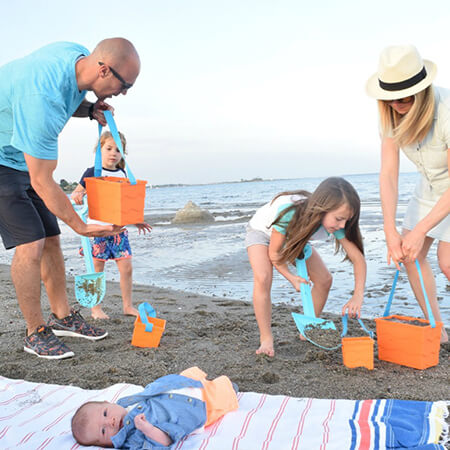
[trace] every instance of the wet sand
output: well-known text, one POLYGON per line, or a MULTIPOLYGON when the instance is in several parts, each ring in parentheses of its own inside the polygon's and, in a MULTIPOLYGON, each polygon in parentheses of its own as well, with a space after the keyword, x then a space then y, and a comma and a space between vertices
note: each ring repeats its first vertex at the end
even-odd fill
MULTIPOLYGON (((0 265, 1 298, 0 359, 0 376, 37 382, 74 385, 90 389, 103 388, 112 384, 122 382, 144 385, 156 378, 171 373, 178 373, 189 366, 198 365, 212 377, 225 374, 238 384, 241 391, 250 391, 299 397, 363 399, 372 398, 390 398, 424 400, 446 400, 450 398, 448 389, 450 345, 440 346, 440 365, 422 371, 377 360, 375 347, 375 368, 372 372, 364 368, 348 369, 342 363, 341 350, 326 351, 300 340, 291 313, 296 309, 287 305, 273 306, 273 324, 276 354, 274 358, 256 355, 255 350, 258 345, 258 334, 251 304, 224 298, 210 297, 134 284, 133 293, 135 305, 146 300, 156 309, 158 317, 168 320, 159 348, 137 348, 130 345, 135 318, 122 316, 120 290, 117 283, 109 282, 103 308, 110 316, 110 320, 100 322, 110 335, 106 339, 96 342, 72 338, 62 338, 75 353, 75 358, 59 361, 48 361, 23 352, 24 323, 16 301, 14 289, 9 276, 9 266, 0 265)), ((73 280, 68 279, 67 285, 71 303, 76 305, 73 289, 73 280)), ((49 313, 47 298, 43 292, 42 303, 46 318, 49 313)), ((352 320, 349 333, 361 334, 352 320)), ((366 321, 367 328, 375 330, 374 321, 366 321)), ((87 319, 90 311, 83 308, 81 312, 87 319)), ((325 316, 332 319, 339 325, 339 317, 325 316)))

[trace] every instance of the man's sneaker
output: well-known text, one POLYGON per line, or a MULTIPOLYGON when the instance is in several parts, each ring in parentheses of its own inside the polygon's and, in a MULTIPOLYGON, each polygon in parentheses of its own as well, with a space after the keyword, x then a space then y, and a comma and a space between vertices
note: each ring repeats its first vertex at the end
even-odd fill
POLYGON ((70 315, 62 319, 58 319, 54 314, 50 315, 47 325, 52 328, 53 331, 56 336, 64 336, 79 337, 91 340, 99 340, 104 338, 109 334, 104 330, 93 326, 87 323, 78 311, 72 308, 70 315))
POLYGON ((73 357, 74 353, 62 342, 58 339, 52 331, 52 329, 45 325, 42 325, 37 328, 35 332, 30 335, 25 337, 24 351, 35 355, 41 358, 50 359, 63 359, 73 357))

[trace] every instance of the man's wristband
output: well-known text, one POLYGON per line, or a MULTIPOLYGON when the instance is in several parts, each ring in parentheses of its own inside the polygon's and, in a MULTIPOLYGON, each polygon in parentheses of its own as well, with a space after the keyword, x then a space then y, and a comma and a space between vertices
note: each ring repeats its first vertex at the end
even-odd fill
POLYGON ((88 116, 90 120, 93 120, 94 119, 93 115, 94 109, 94 103, 90 103, 92 104, 89 106, 88 112, 88 116))

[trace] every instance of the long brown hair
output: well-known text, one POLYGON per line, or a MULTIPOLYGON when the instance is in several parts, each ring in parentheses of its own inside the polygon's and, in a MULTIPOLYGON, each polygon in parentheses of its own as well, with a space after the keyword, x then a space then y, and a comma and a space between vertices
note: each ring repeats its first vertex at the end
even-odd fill
MULTIPOLYGON (((101 135, 99 141, 100 139, 100 145, 102 148, 106 140, 113 137, 110 131, 104 131, 101 135)), ((123 133, 119 132, 124 154, 128 154, 126 147, 127 142, 125 137, 123 133)), ((118 163, 116 164, 116 168, 125 169, 125 161, 123 157, 122 157, 118 163)), ((96 151, 98 144, 98 142, 96 146, 96 147, 94 151, 96 151)))
POLYGON ((396 112, 390 105, 388 101, 378 100, 378 106, 380 118, 382 136, 392 136, 397 145, 401 148, 424 139, 430 130, 433 122, 434 117, 435 99, 433 86, 431 85, 425 89, 414 95, 414 102, 407 114, 402 115, 396 112))
MULTIPOLYGON (((274 199, 282 195, 302 195, 304 198, 294 202, 293 205, 283 210, 275 220, 273 224, 281 223, 284 215, 294 209, 294 214, 286 229, 286 242, 280 253, 278 263, 282 264, 287 262, 294 263, 296 258, 302 258, 304 249, 309 240, 321 225, 325 214, 335 210, 346 203, 352 212, 352 217, 345 223, 345 237, 356 245, 359 250, 364 254, 362 238, 359 227, 360 207, 360 199, 354 187, 345 179, 338 177, 330 177, 321 182, 313 193, 306 191, 291 191, 278 194, 274 199)), ((341 248, 340 242, 336 239, 336 254, 341 248)), ((349 259, 347 255, 344 259, 349 259)))

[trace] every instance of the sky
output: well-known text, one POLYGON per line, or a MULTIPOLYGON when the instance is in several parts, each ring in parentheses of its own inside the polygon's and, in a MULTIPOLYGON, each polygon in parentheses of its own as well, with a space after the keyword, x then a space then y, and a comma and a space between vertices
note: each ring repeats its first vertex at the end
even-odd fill
MULTIPOLYGON (((139 0, 98 2, 81 0, 17 0, 13 2, 3 1, 0 19, 0 65, 25 55, 46 44, 61 40, 80 43, 90 50, 103 38, 121 36, 133 42, 141 57, 141 75, 127 95, 111 99, 117 125, 127 138, 129 155, 128 162, 137 178, 147 180, 150 184, 219 182, 256 178, 292 178, 378 172, 380 148, 376 102, 365 94, 365 81, 376 71, 380 52, 387 45, 412 43, 417 47, 423 58, 433 60, 438 66, 437 85, 446 87, 450 74, 449 41, 450 5, 449 1, 381 0, 367 2, 359 0, 322 0, 318 2, 298 0, 139 0)), ((55 180, 78 181, 85 168, 94 165, 93 149, 97 138, 97 125, 87 119, 72 118, 60 134, 58 167, 55 172, 55 180)), ((409 173, 415 167, 402 157, 401 170, 409 173)), ((92 93, 87 94, 88 100, 96 100, 92 93)))

